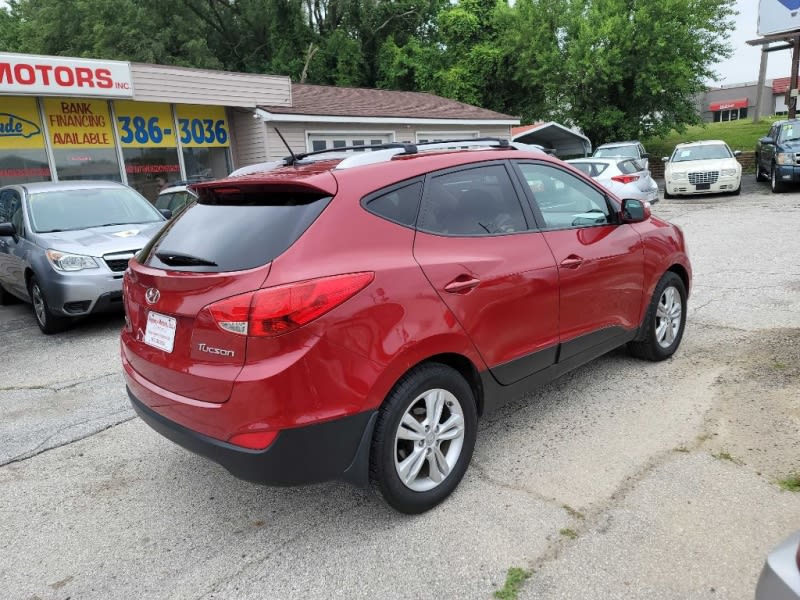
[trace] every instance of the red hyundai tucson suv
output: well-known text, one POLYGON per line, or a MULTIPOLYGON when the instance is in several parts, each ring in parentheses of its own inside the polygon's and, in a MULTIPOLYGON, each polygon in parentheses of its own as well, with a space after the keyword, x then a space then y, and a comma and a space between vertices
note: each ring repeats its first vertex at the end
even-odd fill
POLYGON ((373 488, 389 505, 404 513, 420 513, 442 502, 461 481, 474 449, 478 418, 504 402, 626 343, 632 354, 650 360, 664 360, 677 351, 684 329, 691 270, 681 229, 651 215, 647 202, 616 198, 574 168, 541 152, 522 150, 503 140, 469 141, 457 149, 420 145, 390 145, 346 157, 297 155, 251 174, 196 185, 199 197, 132 259, 123 279, 126 323, 120 340, 128 395, 140 417, 158 432, 190 450, 217 461, 238 478, 274 485, 293 485, 338 479, 373 488))

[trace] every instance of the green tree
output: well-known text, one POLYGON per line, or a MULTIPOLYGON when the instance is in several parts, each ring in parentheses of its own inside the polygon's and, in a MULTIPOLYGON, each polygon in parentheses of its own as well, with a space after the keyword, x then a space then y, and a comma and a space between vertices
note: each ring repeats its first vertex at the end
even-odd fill
POLYGON ((550 107, 560 118, 578 125, 593 142, 664 134, 673 129, 700 122, 695 99, 705 88, 705 82, 713 76, 713 66, 731 52, 726 38, 733 26, 731 20, 735 12, 729 0, 592 0, 588 2, 573 0, 562 45, 564 90, 556 106, 550 107))

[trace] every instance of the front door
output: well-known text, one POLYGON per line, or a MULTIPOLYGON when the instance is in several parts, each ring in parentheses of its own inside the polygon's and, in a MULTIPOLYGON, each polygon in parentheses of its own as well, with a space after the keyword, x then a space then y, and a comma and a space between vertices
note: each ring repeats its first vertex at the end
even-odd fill
POLYGON ((558 167, 536 162, 519 162, 518 166, 523 179, 529 186, 538 218, 542 223, 543 235, 557 262, 560 284, 560 340, 562 345, 559 360, 565 360, 583 353, 593 353, 593 348, 611 345, 617 340, 628 338, 639 325, 644 281, 644 253, 641 238, 632 226, 618 223, 615 208, 601 191, 577 176, 558 167))
POLYGON ((25 267, 23 259, 23 247, 25 240, 24 222, 20 192, 13 188, 8 188, 0 192, 0 222, 11 222, 15 228, 15 236, 0 236, 0 284, 8 291, 23 297, 27 296, 24 275, 25 267))

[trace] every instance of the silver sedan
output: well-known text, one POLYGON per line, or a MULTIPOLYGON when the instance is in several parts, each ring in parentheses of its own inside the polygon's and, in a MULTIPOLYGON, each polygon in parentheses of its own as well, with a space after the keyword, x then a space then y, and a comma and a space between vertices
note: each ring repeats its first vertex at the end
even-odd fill
POLYGON ((566 162, 593 178, 600 184, 621 199, 629 198, 654 203, 658 201, 658 187, 649 170, 645 168, 641 161, 632 158, 614 157, 609 158, 592 157, 567 160, 566 162))

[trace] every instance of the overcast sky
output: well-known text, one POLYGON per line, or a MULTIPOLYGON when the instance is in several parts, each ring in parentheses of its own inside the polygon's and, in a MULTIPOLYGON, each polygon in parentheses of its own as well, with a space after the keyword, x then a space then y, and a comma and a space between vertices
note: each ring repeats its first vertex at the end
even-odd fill
MULTIPOLYGON (((714 83, 721 84, 731 84, 757 81, 761 54, 760 48, 747 45, 746 40, 758 39, 757 29, 759 0, 736 0, 735 4, 739 14, 736 18, 736 28, 730 39, 734 52, 731 58, 717 65, 716 69, 718 76, 714 83)), ((767 78, 789 77, 790 73, 791 61, 791 54, 789 50, 769 53, 767 71, 767 78)))

